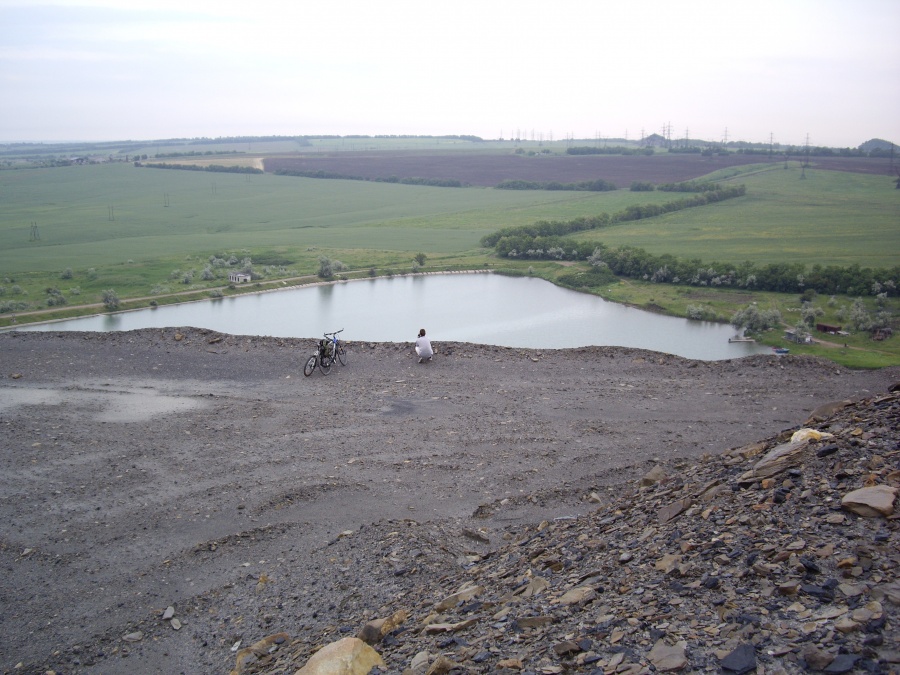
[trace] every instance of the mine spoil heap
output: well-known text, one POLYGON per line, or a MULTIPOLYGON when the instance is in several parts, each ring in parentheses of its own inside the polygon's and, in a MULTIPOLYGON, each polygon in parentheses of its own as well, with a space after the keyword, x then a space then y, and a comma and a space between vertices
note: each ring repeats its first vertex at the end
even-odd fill
MULTIPOLYGON (((477 552, 478 532, 467 533, 474 546, 460 557, 460 569, 424 585, 413 569, 395 570, 394 576, 408 583, 393 605, 372 609, 370 616, 347 616, 345 625, 310 628, 302 637, 278 633, 238 652, 233 673, 324 673, 339 660, 349 673, 554 673, 751 672, 900 673, 900 533, 895 505, 900 487, 900 385, 890 392, 852 404, 844 402, 821 407, 804 426, 697 463, 659 464, 637 484, 590 514, 507 531, 502 545, 477 552)), ((426 559, 440 543, 422 534, 422 524, 396 522, 394 531, 379 533, 386 558, 371 562, 376 568, 393 560, 426 559)), ((332 543, 335 559, 352 554, 354 534, 332 543)))

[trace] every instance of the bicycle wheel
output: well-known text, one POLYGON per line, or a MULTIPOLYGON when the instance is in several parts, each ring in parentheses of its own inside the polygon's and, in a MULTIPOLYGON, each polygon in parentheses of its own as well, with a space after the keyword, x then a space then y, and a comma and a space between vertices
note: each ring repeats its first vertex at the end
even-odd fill
POLYGON ((348 357, 344 347, 343 343, 339 343, 337 347, 337 358, 342 366, 346 366, 348 361, 348 357))
POLYGON ((322 356, 319 362, 319 366, 323 374, 326 375, 330 373, 331 368, 333 364, 333 358, 326 356, 322 356))
POLYGON ((316 366, 317 359, 315 355, 309 357, 304 367, 304 375, 308 377, 312 374, 316 366))

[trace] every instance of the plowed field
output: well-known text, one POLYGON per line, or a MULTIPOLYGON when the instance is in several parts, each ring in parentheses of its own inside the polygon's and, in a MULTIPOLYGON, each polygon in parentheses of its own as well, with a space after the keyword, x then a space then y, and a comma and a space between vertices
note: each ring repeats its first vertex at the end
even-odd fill
MULTIPOLYGON (((264 165, 267 172, 284 171, 315 172, 374 180, 414 178, 457 180, 466 185, 492 187, 506 180, 571 183, 601 179, 612 182, 619 187, 627 187, 634 181, 648 181, 656 184, 689 180, 729 167, 766 162, 766 157, 734 154, 725 156, 707 157, 696 155, 614 156, 605 155, 589 156, 530 156, 511 154, 476 154, 472 153, 440 154, 382 152, 344 153, 265 158, 264 165)), ((816 158, 810 162, 814 168, 891 175, 889 161, 885 159, 851 158, 816 158)))

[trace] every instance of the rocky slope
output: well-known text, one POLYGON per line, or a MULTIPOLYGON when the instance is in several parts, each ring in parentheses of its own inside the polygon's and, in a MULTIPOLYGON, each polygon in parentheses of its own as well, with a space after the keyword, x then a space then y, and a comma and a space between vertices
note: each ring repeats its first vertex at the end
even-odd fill
MULTIPOLYGON (((679 462, 658 465, 636 485, 624 487, 593 513, 506 531, 503 545, 482 552, 486 540, 475 531, 463 533, 474 545, 461 548, 452 533, 410 522, 394 522, 388 530, 348 534, 329 547, 338 575, 352 571, 393 588, 397 598, 372 612, 351 609, 343 614, 341 625, 316 627, 300 636, 278 634, 239 654, 235 673, 293 673, 321 646, 352 634, 372 645, 383 660, 372 672, 458 673, 479 672, 564 673, 644 673, 668 671, 745 673, 854 672, 896 673, 900 667, 900 521, 895 507, 900 485, 900 393, 884 393, 853 405, 824 407, 803 429, 795 429, 693 464, 679 462), (415 582, 418 568, 441 556, 455 557, 461 568, 423 586, 415 582), (360 559, 358 549, 377 553, 360 559)), ((348 596, 368 591, 347 586, 348 596)), ((596 493, 586 499, 607 501, 596 493)))

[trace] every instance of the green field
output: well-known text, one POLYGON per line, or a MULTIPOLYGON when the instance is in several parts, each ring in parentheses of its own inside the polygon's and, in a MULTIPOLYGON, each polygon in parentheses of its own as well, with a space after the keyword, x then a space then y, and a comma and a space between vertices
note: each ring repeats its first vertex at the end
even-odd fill
POLYGON ((900 194, 889 177, 807 169, 802 180, 799 165, 785 170, 780 166, 759 171, 749 170, 724 182, 744 183, 748 194, 742 198, 700 208, 682 211, 643 221, 636 221, 574 237, 585 240, 593 239, 614 247, 626 245, 639 247, 657 255, 667 253, 679 257, 739 263, 748 260, 755 263, 788 262, 845 266, 857 263, 862 267, 891 267, 900 264, 900 194))
POLYGON ((477 250, 480 237, 500 227, 529 224, 540 219, 562 219, 621 209, 629 204, 672 199, 663 193, 586 193, 437 188, 380 183, 136 168, 128 163, 0 172, 0 194, 4 194, 4 213, 0 228, 0 274, 76 269, 191 255, 207 256, 223 250, 286 247, 302 253, 306 248, 372 250, 442 254, 477 250), (31 241, 31 223, 36 223, 41 240, 31 241))

